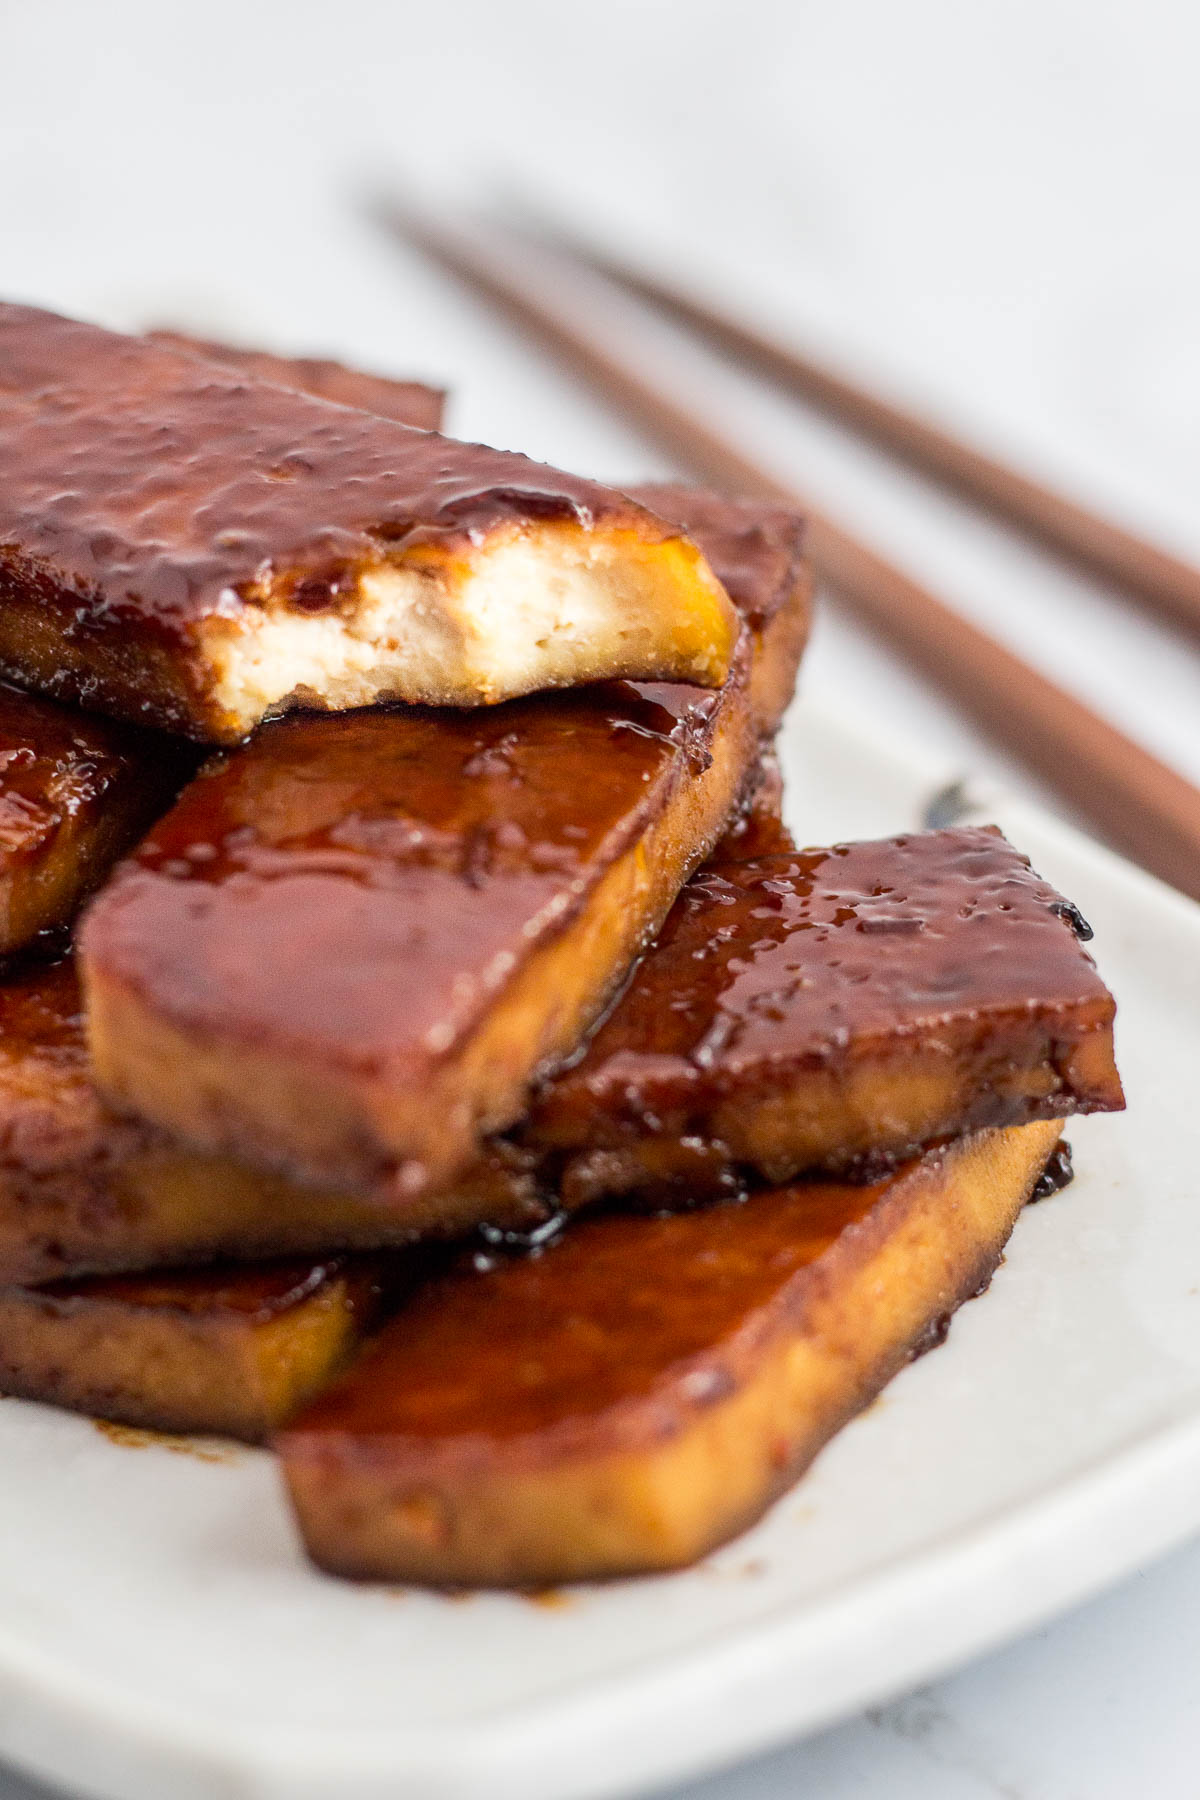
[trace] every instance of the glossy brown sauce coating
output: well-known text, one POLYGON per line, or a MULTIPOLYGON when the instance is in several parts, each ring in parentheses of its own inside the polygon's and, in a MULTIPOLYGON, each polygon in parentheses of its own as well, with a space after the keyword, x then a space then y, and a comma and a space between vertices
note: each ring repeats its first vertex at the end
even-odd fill
POLYGON ((49 961, 34 957, 8 959, 0 965, 0 1062, 23 1062, 34 1056, 50 1064, 63 1063, 86 1074, 87 1054, 83 1025, 83 1005, 73 958, 66 954, 49 961))
POLYGON ((148 786, 160 788, 157 772, 166 758, 180 781, 193 761, 165 739, 48 702, 0 682, 0 876, 20 861, 36 855, 60 828, 89 811, 99 811, 115 784, 127 784, 146 768, 148 786))
POLYGON ((0 683, 0 957, 60 941, 86 896, 101 884, 117 861, 157 814, 163 813, 197 765, 197 756, 174 740, 128 726, 118 726, 35 697, 0 683))
POLYGON ((963 828, 710 865, 692 879, 616 1008, 577 1063, 535 1101, 528 1135, 572 1136, 571 1108, 582 1131, 597 1110, 636 1116, 669 1104, 702 1105, 706 1094, 736 1086, 754 1068, 829 1066, 864 1053, 875 1042, 919 1043, 954 1030, 957 1040, 982 1037, 1005 1020, 1062 1020, 1069 1036, 1111 1021, 1115 1003, 1062 913, 1063 900, 993 828, 963 828))
MULTIPOLYGON (((634 807, 651 803, 654 781, 644 779, 683 748, 683 774, 700 765, 719 704, 710 693, 667 686, 621 687, 513 705, 496 713, 429 715, 431 741, 472 772, 450 790, 438 778, 451 764, 442 752, 413 754, 412 733, 421 714, 369 713, 296 720, 264 729, 249 749, 213 765, 225 773, 196 782, 180 805, 199 808, 199 819, 179 828, 177 820, 152 833, 154 864, 171 865, 172 899, 188 901, 204 884, 193 888, 189 872, 216 865, 227 869, 244 854, 251 868, 258 866, 266 827, 268 861, 292 826, 315 860, 312 878, 329 882, 329 929, 341 915, 342 896, 384 899, 387 881, 374 867, 374 852, 397 846, 413 859, 410 872, 415 880, 423 862, 442 861, 436 880, 472 897, 489 892, 488 871, 518 868, 525 846, 510 832, 495 829, 494 802, 498 790, 539 806, 539 816, 549 824, 550 843, 533 856, 532 882, 562 876, 569 904, 572 871, 597 842, 597 818, 588 831, 579 820, 580 793, 591 793, 593 758, 588 760, 586 780, 558 757, 572 724, 600 739, 608 780, 619 776, 634 807), (549 735, 519 734, 541 772, 532 786, 512 764, 509 727, 502 722, 531 715, 550 721, 549 735), (394 816, 381 802, 400 774, 423 795, 424 821, 412 825, 412 806, 401 805, 394 816), (213 824, 231 791, 241 809, 220 828, 236 836, 231 854, 222 861, 213 824), (540 812, 541 782, 553 773, 548 815, 540 812), (257 831, 241 831, 262 812, 257 831), (387 739, 387 755, 377 755, 379 738, 387 739)), ((43 1183, 67 1194, 72 1216, 111 1218, 113 1240, 120 1246, 121 1220, 117 1200, 122 1167, 161 1143, 158 1133, 102 1106, 92 1085, 76 970, 68 959, 56 967, 10 970, 0 988, 0 1173, 5 1189, 33 1227, 43 1183)), ((752 806, 756 815, 775 817, 779 785, 773 779, 752 806)), ((275 945, 268 930, 258 972, 264 980, 274 966, 275 945)), ((523 1171, 529 1159, 501 1140, 495 1147, 506 1171, 515 1155, 523 1171)), ((306 996, 311 966, 293 997, 306 996)), ((411 994, 406 991, 398 1013, 407 1018, 411 994)), ((238 872, 237 893, 254 887, 238 872)), ((171 935, 158 933, 165 954, 171 935)))
MULTIPOLYGON (((460 712, 413 708, 289 718, 269 725, 190 787, 102 903, 102 927, 89 934, 107 965, 167 998, 173 1014, 256 1041, 279 1038, 303 1053, 322 1045, 366 1070, 444 1053, 482 1012, 519 953, 564 927, 594 875, 636 840, 671 785, 704 766, 722 708, 722 696, 682 685, 621 683, 460 712)), ((759 510, 696 494, 689 501, 701 545, 724 581, 728 540, 759 510)), ((741 585, 748 623, 808 601, 790 561, 786 588, 774 559, 741 585)), ((795 517, 767 508, 761 534, 791 542, 800 529, 795 517)), ((757 628, 752 623, 730 682, 745 682, 757 628)))
POLYGON ((417 429, 433 431, 441 429, 445 399, 444 391, 416 381, 403 381, 367 373, 331 359, 312 357, 286 357, 261 350, 241 347, 162 328, 147 334, 151 341, 235 369, 240 369, 258 379, 293 388, 341 405, 354 407, 417 429))
POLYGON ((0 867, 35 853, 65 820, 100 802, 113 780, 128 770, 132 748, 145 742, 140 735, 38 699, 0 682, 0 867))
POLYGON ((1064 1190, 1073 1183, 1075 1175, 1071 1145, 1063 1138, 1058 1143, 1047 1162, 1030 1196, 1030 1202, 1035 1203, 1047 1199, 1064 1190))
MULTIPOLYGON (((499 1440, 539 1433, 652 1393, 665 1376, 685 1387, 688 1360, 704 1358, 825 1252, 842 1233, 871 1212, 887 1190, 888 1181, 869 1186, 801 1185, 756 1193, 750 1200, 664 1217, 605 1216, 577 1222, 540 1255, 469 1264, 418 1293, 334 1390, 307 1409, 300 1426, 307 1437, 328 1432, 359 1440, 366 1459, 372 1437, 499 1440)), ((707 1365, 698 1375, 697 1402, 726 1397, 717 1372, 707 1365)))
POLYGON ((655 523, 643 510, 599 484, 560 473, 519 455, 455 442, 201 362, 196 356, 26 307, 0 307, 0 597, 37 590, 42 602, 59 610, 76 636, 123 626, 187 642, 188 628, 211 614, 233 616, 268 596, 304 611, 337 609, 347 579, 397 553, 425 546, 449 550, 534 518, 631 526, 653 539, 655 523))
POLYGON ((483 1012, 522 956, 566 925, 597 875, 632 845, 691 763, 702 767, 721 699, 694 689, 616 685, 455 712, 412 707, 280 720, 192 784, 103 896, 85 926, 83 942, 109 969, 159 997, 174 1016, 248 1042, 272 1041, 369 1071, 431 1061, 446 1053, 483 1012))
POLYGON ((54 1282, 37 1290, 53 1302, 107 1303, 116 1306, 183 1313, 195 1317, 227 1314, 259 1323, 277 1317, 314 1298, 358 1266, 343 1259, 333 1258, 316 1262, 300 1259, 250 1265, 214 1265, 203 1268, 54 1282))

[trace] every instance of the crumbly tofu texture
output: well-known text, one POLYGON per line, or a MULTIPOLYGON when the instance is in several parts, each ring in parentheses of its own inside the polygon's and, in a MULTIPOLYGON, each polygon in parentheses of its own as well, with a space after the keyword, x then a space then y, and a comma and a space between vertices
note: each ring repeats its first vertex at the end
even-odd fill
MULTIPOLYGON (((278 721, 190 790, 94 906, 81 937, 90 1044, 99 1088, 117 1108, 139 1114, 200 1152, 231 1156, 311 1185, 369 1191, 407 1203, 467 1169, 482 1137, 518 1117, 532 1076, 570 1054, 659 926, 684 880, 712 849, 752 778, 760 749, 791 694, 810 616, 807 572, 797 566, 757 627, 745 627, 726 683, 715 693, 683 684, 612 685, 452 713, 356 713, 278 721), (278 977, 284 952, 307 971, 315 956, 327 992, 345 970, 344 988, 317 1022, 308 973, 278 977), (345 744, 375 734, 323 782, 316 763, 341 732, 345 744), (382 769, 412 737, 407 763, 385 792, 382 769), (286 774, 298 740, 306 763, 302 785, 286 774), (419 1031, 412 1016, 436 1001, 444 1013, 419 1031), (489 1009, 468 1032, 463 1019, 486 993, 489 1009), (495 938, 499 918, 513 916, 510 941, 495 938), (453 764, 464 731, 472 733, 471 753, 453 764)), ((565 576, 559 603, 572 628, 548 631, 546 655, 589 634, 583 587, 565 576)), ((505 580, 493 593, 499 611, 516 605, 525 550, 516 535, 505 580)), ((701 554, 681 537, 654 546, 693 564, 701 554)), ((576 575, 598 549, 567 533, 576 575)))
POLYGON ((915 1351, 938 1338, 950 1313, 985 1283, 1057 1140, 1058 1126, 1047 1122, 974 1136, 929 1154, 873 1187, 810 1186, 757 1192, 746 1203, 651 1219, 615 1216, 577 1223, 539 1257, 464 1268, 417 1293, 344 1376, 277 1439, 285 1477, 308 1554, 322 1567, 345 1576, 444 1585, 519 1587, 647 1573, 687 1565, 755 1521, 838 1429, 873 1398, 915 1351))
POLYGON ((211 742, 236 742, 267 713, 302 704, 339 708, 392 695, 407 701, 478 706, 552 685, 621 678, 722 684, 741 628, 736 607, 684 530, 611 488, 484 445, 467 444, 215 362, 161 341, 115 333, 28 307, 0 303, 0 579, 0 672, 64 699, 211 742), (528 584, 547 593, 527 604, 528 584))
MULTIPOLYGON (((34 1283, 115 1270, 167 1266, 224 1257, 253 1258, 395 1245, 416 1236, 455 1234, 485 1220, 509 1230, 528 1230, 545 1222, 548 1203, 529 1157, 507 1140, 492 1140, 461 1181, 407 1202, 401 1212, 381 1208, 368 1196, 298 1184, 244 1161, 194 1152, 171 1135, 107 1111, 94 1088, 75 969, 64 964, 12 976, 0 988, 0 1282, 34 1283)), ((783 584, 762 583, 749 705, 755 733, 772 733, 791 694, 809 623, 809 581, 804 566, 788 564, 783 584)), ((710 520, 722 525, 731 515, 738 532, 729 548, 719 536, 701 539, 718 569, 762 538, 756 510, 706 498, 710 520)), ((740 853, 748 846, 779 848, 777 773, 765 799, 757 788, 753 804, 760 828, 748 838, 745 818, 738 820, 740 853)))
POLYGON ((205 627, 215 706, 227 722, 220 735, 229 742, 245 735, 266 715, 301 707, 337 711, 394 700, 456 706, 498 702, 544 689, 585 684, 615 677, 676 680, 715 687, 727 673, 737 627, 727 599, 700 555, 680 537, 648 544, 632 532, 589 533, 571 524, 500 532, 471 554, 420 552, 362 569, 352 600, 336 611, 305 612, 270 601, 251 617, 211 620, 205 627))

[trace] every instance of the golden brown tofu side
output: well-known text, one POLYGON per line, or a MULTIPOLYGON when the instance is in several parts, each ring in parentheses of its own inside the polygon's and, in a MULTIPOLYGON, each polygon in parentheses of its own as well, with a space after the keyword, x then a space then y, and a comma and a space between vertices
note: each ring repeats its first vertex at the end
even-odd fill
POLYGON ((233 1258, 247 1260, 403 1246, 417 1236, 460 1234, 485 1219, 516 1231, 534 1228, 547 1217, 522 1158, 500 1147, 474 1171, 472 1182, 397 1213, 350 1194, 300 1187, 228 1159, 196 1155, 152 1127, 108 1111, 95 1091, 84 1033, 81 996, 73 962, 68 957, 55 964, 35 963, 0 982, 0 1284, 37 1284, 86 1275, 233 1258))
POLYGON ((571 1051, 661 923, 684 880, 713 847, 750 774, 757 751, 746 664, 713 704, 649 699, 630 686, 450 714, 408 710, 282 720, 191 787, 99 897, 85 919, 79 944, 96 1081, 110 1098, 206 1152, 229 1154, 312 1183, 371 1188, 396 1202, 453 1178, 485 1135, 516 1117, 535 1071, 571 1051))
POLYGON ((0 1288, 0 1393, 83 1412, 128 1425, 172 1432, 201 1432, 260 1442, 342 1371, 379 1317, 386 1298, 384 1264, 370 1259, 227 1268, 57 1284, 40 1289, 0 1288))
MULTIPOLYGON (((81 940, 96 1079, 111 1099, 209 1154, 226 1154, 309 1183, 374 1190, 397 1201, 454 1180, 485 1136, 518 1116, 531 1077, 572 1051, 661 923, 684 880, 712 849, 751 781, 762 746, 790 696, 808 627, 810 592, 806 571, 790 557, 771 565, 726 686, 716 695, 676 685, 618 685, 451 714, 414 709, 278 721, 192 786, 92 910, 81 940)), ((705 505, 724 542, 750 509, 708 499, 705 505)))
MULTIPOLYGON (((407 1201, 402 1211, 382 1210, 369 1200, 336 1189, 298 1186, 278 1175, 225 1157, 196 1154, 163 1132, 110 1114, 95 1092, 83 1029, 82 1005, 72 965, 13 973, 0 987, 0 1282, 39 1282, 67 1276, 225 1257, 253 1258, 393 1245, 423 1234, 454 1234, 483 1220, 520 1232, 544 1223, 548 1207, 526 1151, 494 1139, 450 1189, 407 1201)), ((756 730, 769 735, 778 723, 778 696, 790 694, 810 615, 808 574, 790 553, 766 561, 763 584, 746 604, 759 625, 750 701, 756 730)), ((785 546, 797 541, 797 521, 767 513, 759 531, 746 518, 754 510, 705 497, 712 535, 704 540, 719 559, 748 532, 753 540, 778 531, 785 546)), ((777 833, 778 771, 763 790, 758 777, 750 812, 777 833)), ((747 819, 738 817, 739 844, 746 842, 747 819)))
POLYGON ((295 1419, 276 1444, 308 1554, 323 1567, 346 1576, 445 1585, 527 1586, 643 1573, 686 1565, 749 1525, 990 1274, 1057 1141, 1058 1125, 1045 1122, 967 1138, 915 1161, 874 1186, 803 1185, 755 1193, 746 1202, 657 1218, 614 1215, 577 1222, 538 1257, 468 1265, 416 1293, 344 1376, 295 1419))
POLYGON ((741 812, 733 821, 710 861, 714 865, 794 852, 797 847, 791 832, 783 820, 783 782, 778 757, 773 749, 767 749, 761 758, 754 788, 741 812))
POLYGON ((1087 929, 1077 913, 994 828, 961 828, 752 858, 715 860, 691 880, 614 1010, 570 1068, 543 1086, 517 1133, 570 1210, 618 1194, 667 1205, 736 1190, 751 1176, 776 1182, 817 1170, 861 1180, 941 1140, 979 1129, 1124 1107, 1113 1047, 1114 1002, 1076 932, 1087 929))
POLYGON ((0 306, 0 671, 44 692, 212 742, 237 742, 267 715, 296 706, 337 710, 388 700, 471 707, 554 687, 618 678, 673 680, 717 688, 727 676, 740 627, 737 613, 699 550, 679 531, 618 492, 508 453, 461 443, 218 365, 145 338, 124 336, 26 307, 0 306))

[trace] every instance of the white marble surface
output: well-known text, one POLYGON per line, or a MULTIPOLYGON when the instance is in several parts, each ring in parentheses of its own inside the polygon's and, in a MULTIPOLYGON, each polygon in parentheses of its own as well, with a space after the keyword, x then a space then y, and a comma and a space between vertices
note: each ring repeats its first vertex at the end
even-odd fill
MULTIPOLYGON (((4 9, 5 99, 0 112, 0 291, 126 324, 170 320, 452 381, 454 428, 616 478, 665 468, 636 438, 436 275, 375 242, 351 210, 356 183, 385 166, 450 192, 526 185, 706 277, 1085 495, 1200 557, 1200 241, 1190 228, 1200 132, 1193 96, 1200 18, 1181 0, 860 1, 835 8, 808 0, 611 0, 602 8, 558 0, 460 0, 453 10, 360 0, 178 4, 11 1, 4 9)), ((926 1690, 767 1759, 687 1788, 691 1800, 771 1800, 794 1793, 892 1800, 1122 1800, 1137 1786, 1168 1800, 1197 1792, 1200 1548, 1183 1553, 1038 1635, 926 1690)), ((1181 768, 1200 779, 1200 678, 1194 649, 711 360, 669 347, 736 425, 847 519, 1181 768)), ((1036 793, 1017 768, 845 619, 824 617, 804 677, 809 688, 890 721, 897 731, 1036 793)), ((0 1777, 0 1800, 34 1792, 0 1777)))
POLYGON ((943 1680, 802 1743, 671 1793, 670 1800, 778 1800, 803 1795, 819 1800, 1053 1800, 1123 1800, 1142 1792, 1163 1800, 1192 1800, 1200 1757, 1196 1672, 1200 1641, 1200 1546, 1176 1555, 1053 1625, 943 1680))

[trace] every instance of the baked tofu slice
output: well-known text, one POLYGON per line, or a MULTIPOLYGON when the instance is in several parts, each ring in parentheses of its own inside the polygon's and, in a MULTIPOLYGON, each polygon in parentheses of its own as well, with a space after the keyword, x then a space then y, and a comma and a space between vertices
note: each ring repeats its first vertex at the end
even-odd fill
POLYGON ((443 1585, 526 1586, 644 1573, 687 1565, 756 1520, 830 1439, 991 1275, 1018 1214, 1055 1148, 1058 1126, 1045 1122, 982 1134, 929 1153, 872 1186, 804 1185, 755 1193, 747 1201, 657 1218, 613 1215, 578 1222, 538 1256, 463 1267, 417 1292, 344 1376, 295 1419, 276 1441, 298 1522, 310 1557, 339 1575, 443 1585))
POLYGON ((109 1278, 33 1289, 0 1288, 0 1393, 77 1410, 129 1425, 174 1432, 205 1432, 260 1442, 341 1372, 377 1320, 384 1301, 383 1265, 369 1260, 283 1263, 109 1278))
MULTIPOLYGON (((223 1257, 254 1258, 404 1244, 414 1236, 465 1232, 482 1220, 519 1232, 543 1224, 548 1210, 530 1156, 514 1144, 496 1139, 452 1187, 407 1199, 402 1209, 386 1209, 343 1190, 295 1185, 275 1174, 225 1157, 196 1153, 162 1131, 107 1110, 94 1088, 76 972, 70 962, 13 973, 0 986, 0 1282, 35 1283, 90 1273, 164 1266, 223 1257)), ((708 498, 703 499, 712 554, 735 554, 743 566, 755 546, 776 544, 781 554, 762 559, 758 588, 741 595, 756 628, 750 700, 755 730, 770 734, 790 693, 809 620, 810 583, 800 555, 800 522, 792 517, 708 498)), ((760 781, 751 811, 775 819, 778 800, 777 776, 765 798, 760 781)))
MULTIPOLYGON (((93 1083, 77 971, 70 957, 9 970, 0 985, 0 1283, 42 1284, 66 1278, 234 1258, 245 1260, 406 1246, 417 1238, 460 1236, 481 1223, 524 1237, 541 1230, 558 1207, 536 1157, 509 1138, 493 1138, 453 1184, 389 1209, 354 1193, 304 1186, 229 1158, 196 1153, 159 1129, 106 1108, 93 1083)), ((779 827, 773 778, 767 777, 729 840, 740 844, 769 831, 775 843, 779 827)))
MULTIPOLYGON (((350 1192, 299 1185, 232 1159, 193 1152, 157 1128, 109 1112, 93 1087, 76 975, 69 961, 12 975, 0 988, 0 1282, 38 1283, 70 1275, 201 1261, 396 1247, 423 1236, 455 1236, 483 1222, 520 1236, 538 1232, 553 1214, 616 1193, 632 1206, 680 1206, 742 1190, 754 1157, 799 1158, 819 1153, 829 1162, 863 1168, 895 1159, 902 1140, 961 1119, 1024 1120, 1120 1105, 1120 1086, 1111 1062, 1111 1005, 1087 958, 1069 936, 1056 947, 1061 963, 1057 988, 1047 968, 1024 996, 1021 1031, 990 993, 990 1022, 978 994, 977 1035, 969 1036, 965 1011, 935 1027, 917 1008, 918 988, 933 981, 934 965, 896 993, 887 1031, 864 1027, 824 1063, 797 1060, 796 1012, 780 1006, 770 1029, 781 1055, 741 1058, 736 1033, 702 1063, 686 1118, 679 1111, 679 1057, 647 1058, 646 1014, 668 1016, 680 981, 679 952, 688 935, 668 927, 583 1059, 544 1086, 530 1123, 508 1137, 493 1138, 453 1182, 389 1208, 350 1192), (860 1137, 848 1150, 829 1134, 837 1122, 860 1137), (919 1019, 931 1030, 928 1039, 905 1035, 919 1019), (660 954, 669 961, 661 982, 654 970, 660 954)), ((774 946, 760 906, 733 906, 730 895, 759 895, 764 877, 784 894, 801 858, 772 855, 751 863, 727 859, 694 877, 672 919, 698 894, 705 909, 718 902, 716 927, 699 934, 698 981, 706 953, 727 956, 723 971, 748 970, 774 946)), ((779 839, 770 781, 755 810, 721 848, 779 839)), ((973 833, 988 868, 1007 856, 1030 901, 1057 901, 991 833, 973 833)), ((921 840, 953 864, 961 833, 921 840)), ((983 881, 962 907, 984 903, 983 881)))
MULTIPOLYGON (((714 1013, 713 992, 779 956, 777 929, 812 852, 723 860, 692 879, 661 938, 581 1060, 543 1087, 529 1121, 509 1138, 493 1139, 455 1182, 388 1209, 352 1193, 301 1186, 226 1158, 197 1154, 155 1128, 109 1113, 94 1090, 73 966, 34 967, 0 985, 0 1282, 40 1282, 71 1274, 209 1259, 394 1246, 424 1235, 454 1235, 484 1221, 520 1234, 539 1229, 552 1208, 575 1209, 616 1193, 639 1205, 677 1205, 739 1191, 755 1167, 822 1163, 862 1173, 961 1126, 1118 1108, 1123 1099, 1112 1057, 1112 1002, 1066 922, 1072 912, 996 834, 952 831, 901 841, 963 881, 963 851, 980 862, 951 919, 975 985, 973 1001, 932 1017, 919 996, 947 988, 951 946, 930 936, 926 963, 904 975, 887 958, 888 932, 870 975, 892 989, 892 1011, 883 1024, 866 1018, 823 1056, 797 1033, 821 996, 801 986, 798 1006, 775 1005, 766 1040, 751 1056, 736 1031, 717 1043, 713 1019, 737 1018, 732 996, 714 1013), (989 892, 1008 939, 1003 955, 977 957, 967 921, 985 917, 989 892), (661 1047, 665 1027, 688 1026, 693 1046, 705 1019, 713 1054, 698 1058, 661 1047), (1016 1002, 996 985, 1023 970, 1029 984, 1016 1002), (1007 868, 1020 903, 995 878, 1007 868), (1039 968, 1029 959, 1042 938, 1039 968)), ((746 823, 722 847, 778 841, 771 785, 746 823)), ((894 843, 848 848, 891 856, 894 843)), ((836 975, 824 991, 830 1007, 837 997, 836 975)))
POLYGON ((548 1216, 523 1155, 500 1143, 474 1168, 471 1180, 394 1209, 349 1193, 302 1186, 233 1160, 195 1153, 155 1128, 107 1110, 93 1085, 76 970, 69 957, 53 965, 33 964, 0 983, 0 1284, 36 1284, 97 1273, 149 1269, 228 1258, 247 1260, 401 1246, 422 1235, 460 1235, 485 1220, 514 1231, 533 1231, 548 1216))
POLYGON ((728 674, 739 629, 737 613, 700 552, 682 533, 625 496, 510 453, 459 443, 237 372, 144 337, 123 336, 27 307, 0 307, 0 671, 23 685, 211 742, 237 742, 266 715, 297 705, 336 710, 387 700, 473 706, 543 689, 619 677, 684 681, 717 688, 728 674))
POLYGON ((293 388, 340 405, 353 407, 419 429, 437 432, 442 426, 446 392, 416 381, 403 381, 367 373, 330 359, 311 357, 286 357, 258 349, 240 347, 171 330, 159 329, 146 334, 153 342, 238 370, 242 370, 258 379, 293 388))
POLYGON ((195 756, 169 740, 63 707, 0 683, 0 955, 26 948, 37 936, 67 927, 80 904, 158 814, 166 808, 195 767, 195 756))
MULTIPOLYGON (((541 1089, 518 1136, 554 1176, 553 1185, 568 1210, 618 1193, 660 1204, 739 1189, 748 1175, 777 1182, 814 1170, 864 1179, 936 1142, 986 1127, 1124 1107, 1113 1047, 1114 1002, 1078 937, 1087 928, 1074 907, 1038 876, 995 828, 962 828, 712 863, 693 877, 615 1009, 574 1064, 541 1089)), ((760 818, 749 830, 761 844, 770 822, 760 818)))
POLYGON ((95 1077, 114 1104, 142 1114, 196 1148, 233 1155, 311 1182, 375 1188, 399 1201, 457 1173, 485 1133, 505 1127, 520 1111, 533 1072, 572 1050, 663 920, 684 880, 711 849, 750 772, 756 751, 745 658, 731 683, 710 703, 679 687, 654 698, 630 686, 436 715, 416 708, 282 720, 192 785, 87 912, 80 940, 95 1077))
MULTIPOLYGON (((265 1167, 311 1184, 372 1190, 398 1203, 454 1179, 486 1136, 519 1115, 532 1075, 573 1050, 662 922, 685 879, 711 850, 753 776, 761 745, 791 693, 808 622, 809 578, 795 559, 744 631, 729 680, 716 694, 674 684, 619 684, 452 713, 414 708, 279 720, 195 781, 91 909, 80 940, 96 1081, 116 1107, 137 1112, 197 1149, 265 1167)), ((710 501, 713 516, 744 522, 745 510, 710 501)), ((780 514, 792 543, 798 522, 780 514)))

